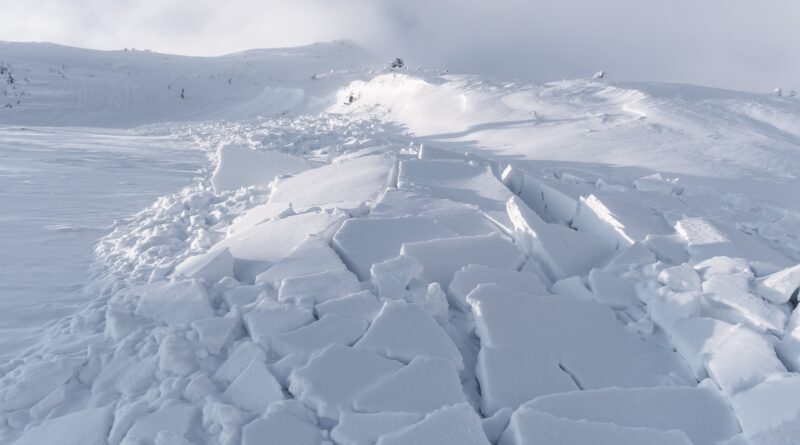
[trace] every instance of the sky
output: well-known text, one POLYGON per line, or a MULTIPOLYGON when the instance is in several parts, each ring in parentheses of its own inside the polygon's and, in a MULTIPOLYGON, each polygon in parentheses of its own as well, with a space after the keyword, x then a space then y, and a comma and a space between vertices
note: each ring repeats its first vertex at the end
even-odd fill
POLYGON ((138 48, 170 53, 211 56, 255 48, 295 46, 320 41, 351 39, 383 58, 403 57, 410 65, 538 82, 590 76, 600 69, 615 79, 681 82, 768 93, 777 87, 800 90, 800 0, 315 0, 0 0, 0 41, 45 41, 97 49, 138 48))

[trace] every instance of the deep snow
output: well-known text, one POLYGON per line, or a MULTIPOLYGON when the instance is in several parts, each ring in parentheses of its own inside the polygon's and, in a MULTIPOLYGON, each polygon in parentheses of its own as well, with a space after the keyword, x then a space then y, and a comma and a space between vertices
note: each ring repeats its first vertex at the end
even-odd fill
MULTIPOLYGON (((98 52, 35 44, 2 44, 0 56, 24 82, 5 87, 20 103, 0 110, 0 123, 122 126, 157 124, 122 134, 125 146, 138 146, 168 165, 194 165, 181 155, 206 153, 210 162, 190 185, 185 174, 147 182, 165 196, 117 225, 99 241, 80 311, 48 326, 29 350, 0 366, 0 441, 11 443, 105 443, 480 444, 599 443, 725 445, 796 444, 800 439, 800 322, 796 290, 800 283, 800 206, 794 196, 800 147, 800 100, 686 86, 583 79, 536 85, 418 71, 381 69, 360 49, 342 42, 205 59, 136 52, 98 52), (169 137, 189 142, 200 151, 160 150, 169 137)), ((71 147, 96 141, 83 130, 24 130, 64 136, 71 147)), ((1 144, 22 149, 7 131, 1 144)), ((121 201, 120 207, 135 213, 141 204, 121 201)), ((99 185, 105 173, 85 174, 99 185)), ((119 159, 107 148, 101 159, 119 159)), ((79 214, 92 208, 68 205, 79 214)))

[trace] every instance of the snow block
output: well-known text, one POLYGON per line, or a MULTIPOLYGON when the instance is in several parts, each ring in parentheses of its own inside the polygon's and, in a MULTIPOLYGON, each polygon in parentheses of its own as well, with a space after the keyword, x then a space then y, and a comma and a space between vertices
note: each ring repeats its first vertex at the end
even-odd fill
POLYGON ((443 287, 447 287, 457 271, 468 265, 480 265, 509 270, 518 270, 525 260, 523 253, 501 235, 494 234, 486 236, 480 236, 445 238, 434 240, 404 243, 401 249, 401 254, 414 258, 423 266, 422 280, 429 282, 439 282, 443 287))
POLYGON ((291 206, 285 203, 270 204, 268 203, 255 206, 251 208, 239 216, 227 227, 226 232, 229 235, 233 234, 271 220, 291 216, 295 213, 291 206))
POLYGON ((591 235, 576 231, 564 226, 547 223, 529 208, 516 196, 507 202, 507 210, 515 229, 515 238, 531 254, 540 259, 551 280, 555 281, 559 279, 575 275, 585 275, 591 268, 600 263, 611 254, 612 250, 607 243, 591 235))
POLYGON ((398 189, 413 192, 475 205, 483 211, 485 215, 507 233, 511 232, 512 226, 505 211, 505 203, 512 195, 509 189, 502 184, 495 175, 490 166, 473 162, 438 160, 409 160, 400 162, 398 178, 398 189))
POLYGON ((364 291, 353 294, 344 297, 328 300, 315 306, 315 311, 319 319, 328 314, 335 314, 342 317, 364 320, 368 322, 372 321, 381 309, 381 305, 376 296, 369 291, 364 291))
POLYGON ((113 406, 97 408, 73 412, 63 416, 52 418, 39 425, 28 430, 14 443, 18 445, 106 445, 108 432, 111 428, 113 419, 113 406))
POLYGON ((660 388, 635 388, 631 389, 613 388, 570 392, 543 396, 523 405, 520 409, 527 409, 548 413, 554 416, 572 420, 608 423, 631 428, 647 428, 662 431, 676 430, 685 433, 693 445, 714 445, 739 433, 739 425, 726 401, 716 392, 710 389, 690 387, 662 387, 660 388))
POLYGON ((376 154, 334 163, 318 168, 306 171, 291 177, 278 179, 273 186, 273 192, 269 199, 269 203, 291 203, 295 209, 315 206, 358 203, 363 202, 375 202, 388 184, 395 162, 394 157, 390 155, 376 154))
POLYGON ((800 419, 800 375, 792 374, 762 383, 733 397, 731 402, 744 432, 755 444, 786 445, 796 444, 800 437, 797 423, 800 419))
POLYGON ((786 369, 776 355, 773 344, 763 335, 756 333, 744 326, 737 325, 718 341, 707 360, 706 367, 709 374, 725 394, 729 397, 739 392, 750 388, 764 381, 786 373, 786 369))
POLYGON ((310 359, 306 365, 295 370, 289 377, 289 391, 307 406, 315 410, 318 416, 334 420, 338 419, 342 411, 351 411, 354 398, 362 391, 378 381, 402 368, 403 363, 388 359, 366 350, 336 344, 332 344, 310 359))
POLYGON ((577 215, 572 221, 572 225, 581 231, 594 234, 613 245, 628 246, 634 243, 643 241, 647 235, 668 235, 673 233, 672 229, 666 222, 663 217, 652 209, 627 195, 604 193, 598 194, 597 192, 589 196, 580 198, 577 215))
POLYGON ((592 269, 588 277, 588 281, 595 298, 597 301, 618 309, 622 309, 639 303, 635 287, 633 282, 616 274, 610 273, 600 269, 592 269))
POLYGON ((120 445, 137 445, 141 443, 153 443, 160 434, 168 433, 174 437, 183 438, 199 415, 199 411, 197 407, 178 403, 169 403, 162 406, 156 411, 139 418, 128 431, 120 445))
POLYGON ((281 356, 293 353, 303 356, 309 356, 314 352, 334 343, 350 346, 360 339, 368 327, 368 321, 342 317, 334 314, 327 314, 317 321, 294 330, 275 335, 271 340, 272 350, 281 356))
POLYGON ((701 290, 701 279, 695 268, 688 264, 681 265, 672 267, 665 269, 659 273, 658 278, 659 282, 676 292, 684 292, 697 291, 701 290))
POLYGON ((286 257, 256 277, 255 284, 269 284, 277 288, 282 280, 287 278, 333 271, 345 271, 346 267, 339 257, 328 244, 326 240, 316 236, 309 236, 286 257))
POLYGON ((225 277, 233 277, 233 271, 234 259, 227 248, 187 258, 175 267, 173 275, 177 277, 202 279, 211 284, 215 283, 225 277))
POLYGON ((583 185, 563 182, 549 178, 538 177, 510 166, 503 174, 503 182, 520 197, 520 199, 545 220, 550 223, 564 224, 570 222, 577 213, 580 196, 588 195, 594 189, 583 185))
POLYGON ((264 413, 269 405, 284 398, 282 387, 271 373, 264 362, 255 358, 230 385, 224 391, 223 396, 227 401, 245 411, 256 414, 264 413))
POLYGON ((316 426, 288 412, 280 412, 278 413, 271 413, 262 418, 256 419, 244 426, 242 430, 242 445, 260 445, 266 443, 278 445, 321 445, 323 441, 322 433, 316 426))
POLYGON ((248 332, 254 342, 258 343, 268 351, 270 348, 270 341, 272 337, 278 334, 296 329, 314 321, 313 311, 310 309, 288 305, 275 305, 273 306, 259 309, 245 315, 244 322, 248 332))
POLYGON ((395 373, 384 378, 362 392, 355 398, 353 406, 358 412, 402 412, 424 414, 445 406, 466 402, 462 389, 458 373, 451 361, 443 358, 421 356, 412 360, 410 364, 395 373))
POLYGON ((443 357, 452 361, 457 370, 461 371, 464 366, 461 354, 451 339, 438 323, 427 313, 423 307, 415 304, 409 304, 402 301, 387 301, 367 331, 363 338, 356 343, 355 348, 369 350, 407 363, 419 356, 443 357))
POLYGON ((719 256, 725 256, 733 258, 745 258, 751 261, 760 261, 783 267, 793 266, 793 262, 782 254, 770 248, 754 237, 744 233, 719 221, 706 218, 694 217, 696 218, 685 218, 677 222, 676 230, 685 240, 688 244, 690 253, 695 260, 699 261, 719 256))
POLYGON ((237 318, 227 318, 217 317, 195 321, 190 324, 198 334, 199 343, 210 353, 214 355, 219 354, 222 349, 231 337, 235 328, 238 324, 237 318))
POLYGON ((139 300, 135 313, 138 317, 145 317, 171 325, 186 324, 199 319, 212 318, 215 314, 210 304, 208 295, 204 287, 194 280, 185 280, 147 289, 139 300))
POLYGON ((512 416, 508 427, 501 437, 497 445, 543 445, 547 444, 576 445, 693 445, 686 435, 679 431, 663 431, 651 428, 631 427, 625 427, 609 423, 603 423, 584 420, 574 420, 557 417, 550 414, 529 409, 518 409, 512 416))
POLYGON ((382 298, 395 299, 404 297, 408 287, 412 281, 421 277, 423 270, 423 266, 415 258, 403 255, 379 263, 373 264, 370 269, 371 282, 382 298))
POLYGON ((786 314, 777 307, 767 302, 763 299, 748 292, 749 288, 747 278, 739 274, 736 275, 715 275, 708 278, 703 282, 702 287, 705 296, 708 300, 735 310, 757 329, 773 332, 779 335, 783 333, 787 320, 786 314))
POLYGON ((462 310, 467 310, 469 306, 466 300, 467 295, 476 287, 481 284, 494 283, 515 291, 537 295, 544 295, 550 293, 537 275, 505 269, 500 269, 487 266, 471 264, 456 272, 448 288, 448 299, 453 306, 462 310))
POLYGON ((357 277, 348 270, 336 270, 297 277, 285 278, 281 283, 278 294, 278 301, 310 305, 359 292, 363 289, 357 277))
POLYGON ((399 218, 377 218, 353 219, 345 222, 333 238, 333 245, 349 268, 364 282, 370 279, 370 267, 374 264, 379 263, 398 256, 402 245, 407 242, 420 241, 456 236, 455 233, 424 217, 403 217, 399 218))
POLYGON ((275 176, 295 173, 303 171, 312 167, 310 163, 302 158, 272 151, 258 151, 236 144, 227 144, 219 146, 217 154, 217 165, 211 178, 212 184, 216 193, 255 185, 260 186, 268 186, 275 176))
POLYGON ((375 445, 428 445, 432 444, 443 445, 490 445, 483 431, 480 419, 470 405, 465 403, 443 408, 426 415, 424 419, 415 424, 400 430, 381 436, 375 445))
POLYGON ((552 285, 551 288, 552 293, 563 296, 580 300, 593 300, 594 298, 593 294, 585 285, 581 277, 577 276, 573 276, 559 280, 552 285))
POLYGON ((774 303, 779 304, 789 301, 792 296, 797 293, 800 288, 800 264, 791 268, 787 268, 756 280, 754 288, 757 293, 764 298, 774 303))
POLYGON ((705 317, 690 317, 677 320, 669 326, 665 327, 676 350, 686 361, 694 372, 697 379, 701 381, 706 375, 705 364, 709 355, 718 348, 720 343, 730 334, 735 327, 723 321, 705 317))
POLYGON ((372 445, 383 435, 407 427, 420 421, 424 417, 419 414, 396 412, 366 413, 343 412, 337 425, 331 431, 330 437, 338 444, 345 445, 372 445))

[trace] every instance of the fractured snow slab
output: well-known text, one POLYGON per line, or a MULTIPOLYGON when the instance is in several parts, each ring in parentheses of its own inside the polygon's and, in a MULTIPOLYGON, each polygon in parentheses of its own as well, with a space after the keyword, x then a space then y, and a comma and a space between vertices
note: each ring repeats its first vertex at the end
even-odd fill
POLYGON ((685 240, 689 246, 689 250, 695 260, 703 260, 718 256, 725 256, 735 258, 745 258, 751 261, 760 261, 783 267, 788 267, 793 265, 792 261, 780 253, 767 246, 754 237, 744 233, 719 221, 698 217, 694 218, 684 218, 676 223, 676 230, 685 240))
POLYGON ((792 296, 800 289, 800 264, 791 268, 787 268, 756 280, 754 288, 757 293, 764 298, 774 303, 780 304, 789 301, 792 296))
POLYGON ((401 217, 399 218, 375 218, 353 219, 346 221, 333 238, 333 245, 349 268, 364 282, 370 279, 370 267, 374 264, 379 263, 398 256, 403 243, 456 236, 456 234, 427 218, 421 217, 401 217))
POLYGON ((470 405, 464 403, 443 408, 426 415, 424 419, 415 424, 400 430, 384 435, 377 441, 376 445, 490 445, 483 431, 480 419, 470 405))
POLYGON ((400 255, 394 258, 379 263, 373 264, 370 269, 371 282, 381 297, 387 299, 396 299, 404 297, 410 284, 421 277, 423 271, 423 267, 416 258, 400 255))
POLYGON ((225 277, 233 277, 234 258, 227 249, 222 249, 187 258, 175 267, 174 271, 174 275, 178 277, 193 278, 203 279, 207 282, 211 284, 215 283, 225 277))
POLYGON ((215 355, 219 353, 231 337, 235 328, 238 324, 238 320, 234 318, 215 317, 215 318, 196 320, 190 324, 198 333, 198 342, 210 353, 215 355))
POLYGON ((160 321, 170 325, 187 324, 195 320, 209 318, 215 315, 209 301, 208 295, 204 287, 194 280, 183 280, 153 288, 148 288, 139 300, 136 310, 136 315, 160 321))
POLYGON ((762 443, 781 445, 788 445, 796 443, 798 438, 797 422, 800 418, 800 375, 792 374, 762 383, 733 397, 732 404, 746 435, 752 438, 760 436, 784 436, 782 440, 766 441, 762 443), (785 434, 781 434, 781 430, 785 430, 785 434))
POLYGON ((244 426, 242 430, 242 445, 261 445, 265 443, 280 445, 320 445, 324 442, 321 431, 314 425, 288 412, 269 413, 263 418, 256 419, 244 426))
POLYGON ((643 241, 647 235, 668 235, 673 233, 672 229, 666 222, 663 217, 647 206, 640 203, 640 200, 627 195, 620 195, 608 193, 596 193, 586 197, 581 197, 577 214, 573 221, 573 226, 584 232, 595 234, 610 243, 624 246, 643 241))
POLYGON ((787 320, 787 315, 777 307, 767 302, 763 299, 748 292, 748 278, 738 275, 714 275, 704 281, 702 287, 705 296, 711 301, 734 309, 754 326, 760 329, 778 334, 783 333, 787 320))
POLYGON ((344 317, 363 320, 371 322, 379 312, 382 306, 377 297, 371 292, 367 290, 343 297, 332 299, 316 305, 314 309, 319 319, 323 317, 327 314, 335 314, 344 317))
POLYGON ((137 445, 141 443, 153 443, 159 433, 171 433, 176 436, 181 437, 188 432, 192 424, 198 416, 199 412, 198 407, 177 403, 169 403, 163 405, 156 411, 139 418, 128 431, 120 445, 137 445))
POLYGON ((634 428, 640 427, 664 431, 676 430, 684 432, 693 445, 713 445, 738 433, 739 426, 726 400, 713 390, 704 388, 686 387, 672 387, 623 389, 614 388, 580 391, 543 396, 524 405, 519 409, 529 409, 548 413, 555 416, 568 419, 607 423, 634 428))
POLYGON ((663 431, 651 428, 631 427, 625 427, 609 423, 594 422, 585 420, 575 420, 557 417, 550 414, 530 409, 523 408, 516 411, 512 416, 508 426, 497 445, 547 445, 551 444, 570 445, 693 445, 686 435, 679 431, 663 431))
POLYGON ((281 386, 262 360, 254 359, 230 385, 224 391, 223 396, 228 402, 248 412, 259 414, 265 412, 268 406, 277 401, 285 399, 281 386))
POLYGON ((371 387, 362 392, 355 398, 353 406, 357 410, 363 412, 403 412, 424 414, 445 406, 466 402, 462 389, 458 373, 452 362, 444 358, 420 356, 412 360, 410 364, 377 382, 371 387))
POLYGON ((539 277, 534 274, 519 272, 515 270, 502 269, 481 265, 471 264, 456 272, 448 288, 449 301, 457 308, 464 310, 469 307, 466 298, 469 293, 480 284, 495 283, 511 290, 529 294, 544 295, 549 293, 539 277))
POLYGON ((244 321, 248 332, 254 342, 259 344, 269 351, 270 348, 270 339, 274 336, 283 332, 291 331, 314 321, 313 311, 311 309, 288 305, 275 305, 268 307, 259 309, 245 315, 244 321))
POLYGON ((336 270, 295 277, 285 278, 281 283, 278 294, 278 300, 282 302, 289 302, 297 304, 306 304, 311 305, 355 293, 360 292, 362 287, 356 276, 348 270, 336 270))
POLYGON ((448 286, 456 272, 467 265, 480 265, 509 270, 518 270, 525 260, 523 253, 512 243, 499 234, 484 236, 457 237, 415 242, 407 242, 403 244, 400 254, 415 258, 423 267, 422 280, 429 282, 438 282, 444 287, 448 286))
POLYGON ((345 204, 376 201, 388 184, 395 162, 394 156, 378 154, 338 162, 304 172, 288 178, 280 178, 273 187, 273 192, 270 197, 269 203, 291 203, 295 209, 321 205, 345 204))
POLYGON ((217 154, 218 162, 211 179, 215 192, 219 193, 223 191, 232 190, 253 185, 266 186, 273 180, 275 176, 295 173, 303 171, 312 167, 310 163, 302 158, 272 151, 258 151, 236 144, 226 144, 219 147, 217 154))
POLYGON ((20 445, 106 445, 108 432, 111 428, 113 419, 113 406, 101 407, 75 412, 50 419, 41 424, 26 431, 14 444, 20 445))
POLYGON ((272 350, 282 357, 292 353, 308 356, 314 352, 334 343, 350 346, 358 340, 366 331, 368 323, 363 320, 342 317, 334 314, 327 314, 317 321, 294 330, 275 335, 271 340, 272 350))
POLYGON ((515 238, 532 254, 539 258, 545 267, 550 279, 555 280, 575 275, 585 275, 593 267, 600 263, 611 254, 612 250, 607 243, 591 235, 576 231, 564 226, 547 223, 528 207, 517 197, 512 197, 507 203, 507 210, 515 229, 515 238))
POLYGON ((427 313, 423 307, 415 304, 409 304, 402 301, 387 301, 361 340, 356 343, 355 347, 375 352, 391 358, 401 360, 407 363, 419 356, 443 357, 452 361, 456 368, 460 371, 464 366, 461 354, 451 339, 439 324, 427 313))
POLYGON ((688 264, 681 265, 672 267, 665 269, 658 274, 658 281, 672 290, 676 292, 685 292, 701 290, 701 279, 695 268, 688 264))
POLYGON ((309 236, 286 257, 256 277, 255 284, 270 284, 277 287, 282 280, 287 278, 332 271, 345 271, 346 267, 339 257, 328 244, 326 240, 316 236, 309 236))
POLYGON ((337 425, 331 431, 330 437, 338 444, 345 445, 372 445, 383 435, 409 426, 418 422, 424 417, 420 414, 397 412, 365 413, 343 412, 337 425))
POLYGON ((395 360, 391 360, 366 350, 332 344, 310 359, 306 365, 295 370, 289 377, 289 392, 315 411, 318 416, 330 419, 338 419, 341 412, 352 410, 353 399, 362 391, 381 379, 402 368, 403 364, 395 360))
POLYGON ((615 308, 621 309, 639 303, 634 284, 632 281, 609 272, 599 269, 592 269, 588 277, 588 282, 596 300, 615 308))

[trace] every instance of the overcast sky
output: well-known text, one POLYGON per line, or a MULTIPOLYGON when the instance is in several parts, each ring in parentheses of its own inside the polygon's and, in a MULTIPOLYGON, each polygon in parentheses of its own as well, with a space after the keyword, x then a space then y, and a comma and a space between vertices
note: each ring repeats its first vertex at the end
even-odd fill
POLYGON ((765 92, 777 87, 800 89, 800 0, 283 0, 0 0, 0 40, 23 41, 45 41, 101 49, 132 47, 182 54, 215 55, 253 48, 291 46, 343 38, 352 39, 384 58, 403 56, 413 65, 539 81, 589 76, 602 68, 613 78, 683 82, 765 92))

